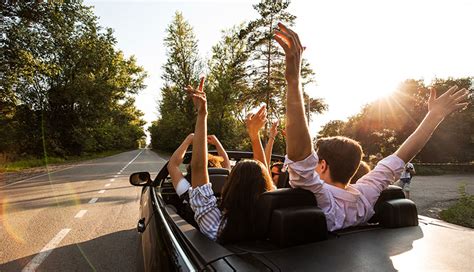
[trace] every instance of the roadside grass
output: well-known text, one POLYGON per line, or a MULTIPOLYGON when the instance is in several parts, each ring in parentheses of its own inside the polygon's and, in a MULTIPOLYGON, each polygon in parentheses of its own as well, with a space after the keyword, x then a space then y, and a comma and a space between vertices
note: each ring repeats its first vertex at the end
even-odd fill
POLYGON ((457 203, 456 203, 447 209, 440 212, 441 219, 447 222, 463 226, 465 227, 474 228, 474 195, 468 194, 466 191, 466 185, 462 183, 459 187, 460 198, 457 203))
POLYGON ((116 154, 127 151, 128 150, 115 150, 111 151, 108 151, 96 153, 91 153, 80 156, 68 156, 64 158, 55 157, 39 158, 26 158, 18 160, 12 162, 0 163, 0 172, 15 172, 30 168, 37 167, 54 164, 62 164, 78 162, 83 161, 115 155, 116 154))

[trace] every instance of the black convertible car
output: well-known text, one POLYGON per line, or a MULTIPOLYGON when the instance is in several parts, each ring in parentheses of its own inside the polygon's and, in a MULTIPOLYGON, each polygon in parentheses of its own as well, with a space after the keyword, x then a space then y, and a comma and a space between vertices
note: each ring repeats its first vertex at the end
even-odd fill
MULTIPOLYGON (((262 194, 256 208, 259 215, 257 226, 260 235, 258 240, 241 242, 237 244, 223 245, 208 239, 190 223, 183 219, 186 207, 176 193, 171 182, 165 165, 153 181, 148 172, 135 173, 129 178, 132 185, 143 186, 140 207, 140 214, 137 229, 140 234, 141 244, 139 251, 139 270, 154 271, 352 271, 471 271, 474 264, 474 234, 472 230, 418 215, 415 204, 406 198, 399 187, 391 186, 382 193, 375 206, 376 213, 367 226, 354 227, 334 232, 328 232, 323 212, 318 207, 313 193, 300 189, 284 188, 262 194)), ((219 198, 220 192, 228 174, 227 170, 210 168, 209 173, 215 194, 219 198)), ((253 156, 251 152, 228 152, 230 159, 236 161, 253 156)), ((187 152, 184 163, 189 163, 191 154, 187 152)), ((273 156, 271 160, 283 160, 283 156, 273 156)))

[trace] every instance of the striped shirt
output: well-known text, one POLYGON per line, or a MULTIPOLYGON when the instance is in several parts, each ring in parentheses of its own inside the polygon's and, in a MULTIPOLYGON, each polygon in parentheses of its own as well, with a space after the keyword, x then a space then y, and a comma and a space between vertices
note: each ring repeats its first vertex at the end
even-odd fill
POLYGON ((212 183, 208 183, 194 188, 189 188, 188 194, 189 192, 190 205, 195 214, 194 216, 196 221, 200 228, 201 233, 205 234, 209 238, 212 240, 216 240, 222 229, 225 225, 225 220, 223 223, 223 215, 217 204, 217 200, 212 189, 212 183))
POLYGON ((388 156, 379 162, 375 168, 358 180, 356 184, 350 184, 344 189, 339 188, 328 184, 323 181, 315 170, 318 160, 318 155, 314 152, 302 161, 293 162, 286 157, 285 166, 287 165, 290 179, 290 185, 295 188, 302 188, 311 191, 316 197, 318 206, 322 209, 326 217, 328 230, 332 231, 352 226, 365 224, 375 213, 373 208, 381 192, 390 184, 399 178, 404 168, 404 162, 395 155, 388 156))

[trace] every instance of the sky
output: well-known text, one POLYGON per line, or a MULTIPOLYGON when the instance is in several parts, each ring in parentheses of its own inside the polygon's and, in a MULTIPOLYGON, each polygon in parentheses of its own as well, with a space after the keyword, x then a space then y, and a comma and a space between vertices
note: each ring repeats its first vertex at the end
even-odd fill
MULTIPOLYGON (((310 132, 314 136, 324 124, 331 120, 344 120, 360 111, 361 106, 391 93, 406 79, 423 79, 427 85, 435 78, 460 77, 474 76, 474 0, 399 0, 395 1, 381 0, 292 0, 288 11, 297 17, 293 30, 298 33, 303 45, 307 47, 304 55, 314 70, 316 82, 304 89, 310 96, 324 98, 330 109, 323 114, 314 116, 310 126, 310 132)), ((139 65, 143 66, 149 75, 145 82, 147 86, 136 98, 136 106, 145 113, 144 119, 149 123, 159 117, 157 107, 160 94, 162 67, 167 58, 163 42, 166 27, 170 24, 176 11, 180 11, 193 28, 198 41, 200 55, 205 59, 211 57, 211 47, 221 39, 221 31, 243 22, 258 18, 258 14, 251 6, 259 1, 241 0, 186 1, 132 0, 125 1, 103 0, 85 0, 84 4, 92 6, 101 26, 112 28, 117 39, 117 47, 128 56, 134 55, 139 65)))

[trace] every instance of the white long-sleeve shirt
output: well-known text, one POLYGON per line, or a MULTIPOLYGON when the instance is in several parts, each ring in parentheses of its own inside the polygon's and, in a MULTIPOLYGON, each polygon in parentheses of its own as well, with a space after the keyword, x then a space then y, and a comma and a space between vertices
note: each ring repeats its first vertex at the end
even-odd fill
POLYGON ((311 191, 316 197, 318 206, 325 212, 328 230, 333 231, 357 225, 365 224, 374 214, 374 206, 381 192, 385 189, 393 182, 398 179, 404 168, 405 163, 395 155, 389 156, 380 161, 374 169, 358 180, 356 184, 350 184, 344 189, 339 188, 328 184, 321 180, 319 175, 315 170, 318 160, 317 154, 313 150, 312 154, 302 161, 293 162, 286 157, 285 163, 288 167, 290 181, 290 185, 294 188, 302 188, 311 191))

